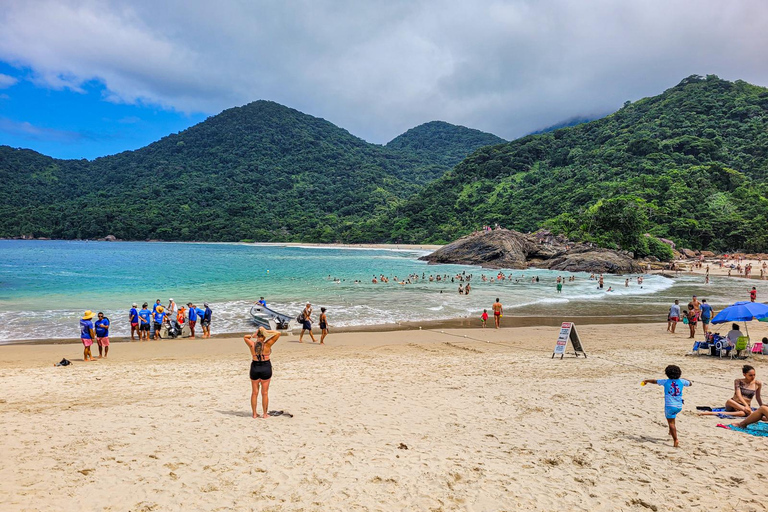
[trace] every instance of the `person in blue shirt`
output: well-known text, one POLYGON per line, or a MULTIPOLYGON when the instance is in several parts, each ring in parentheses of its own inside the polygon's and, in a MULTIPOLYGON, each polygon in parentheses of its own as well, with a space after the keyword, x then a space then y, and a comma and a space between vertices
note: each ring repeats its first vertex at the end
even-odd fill
POLYGON ((188 309, 188 323, 190 330, 191 335, 190 336, 191 340, 195 338, 195 327, 198 317, 198 313, 196 307, 191 303, 187 303, 188 309))
POLYGON ((260 297, 260 300, 256 303, 265 307, 267 306, 266 302, 264 298, 265 297, 260 297))
POLYGON ((137 311, 138 305, 134 302, 131 309, 129 313, 129 320, 131 328, 131 341, 135 340, 135 334, 138 334, 141 340, 141 337, 139 327, 139 320, 138 309, 137 311))
POLYGON ((84 316, 80 319, 81 340, 84 346, 84 361, 95 361, 91 352, 91 347, 96 336, 94 330, 93 322, 91 321, 94 315, 92 311, 89 310, 84 312, 84 316))
MULTIPOLYGON (((163 307, 161 305, 161 300, 157 299, 155 304, 153 305, 152 312, 153 317, 157 311, 158 306, 159 307, 163 307)), ((154 339, 158 339, 156 338, 160 335, 159 334, 155 332, 154 323, 154 321, 151 325, 150 336, 154 339)), ((161 324, 162 326, 162 321, 161 324)))
POLYGON ((675 419, 678 413, 682 410, 683 402, 683 388, 692 385, 692 381, 681 378, 681 369, 675 365, 670 365, 665 368, 665 373, 668 378, 659 380, 647 379, 641 382, 641 385, 652 384, 657 384, 664 387, 665 405, 665 414, 669 427, 669 433, 673 439, 675 448, 679 446, 675 419))
POLYGON ((141 309, 138 314, 139 318, 139 336, 140 340, 149 341, 150 327, 151 313, 148 309, 148 304, 144 303, 141 309))
POLYGON ((154 325, 154 339, 156 340, 160 339, 160 331, 161 331, 165 314, 164 311, 164 307, 158 304, 153 315, 154 325))
POLYGON ((99 351, 99 358, 107 358, 109 347, 109 326, 110 322, 108 318, 104 316, 103 312, 99 312, 97 315, 98 317, 95 323, 95 331, 97 343, 99 351))
POLYGON ((210 326, 212 315, 212 311, 207 302, 205 302, 204 305, 205 309, 202 315, 201 320, 201 324, 203 331, 203 338, 210 338, 210 326))
POLYGON ((701 317, 705 338, 709 331, 709 325, 713 316, 713 311, 712 307, 708 304, 706 299, 702 299, 702 303, 700 307, 701 313, 701 317))

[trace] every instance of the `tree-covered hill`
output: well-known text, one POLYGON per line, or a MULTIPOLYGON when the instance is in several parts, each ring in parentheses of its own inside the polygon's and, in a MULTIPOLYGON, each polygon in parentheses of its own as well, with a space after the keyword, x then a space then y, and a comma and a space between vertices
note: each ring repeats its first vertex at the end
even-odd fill
POLYGON ((500 144, 507 141, 494 135, 477 130, 455 125, 440 121, 433 121, 418 126, 409 130, 387 143, 386 148, 416 152, 432 161, 445 163, 452 167, 462 160, 476 149, 484 146, 500 144))
POLYGON ((635 250, 640 255, 655 252, 644 232, 671 239, 686 246, 719 250, 739 249, 768 251, 768 90, 741 81, 729 82, 714 76, 691 76, 662 94, 632 103, 605 118, 544 134, 528 136, 506 144, 482 148, 400 207, 388 226, 394 238, 402 241, 441 242, 452 240, 484 224, 497 224, 526 232, 546 225, 574 237, 635 250))
POLYGON ((111 234, 124 239, 199 240, 224 241, 251 239, 262 241, 382 241, 390 238, 375 219, 388 216, 394 207, 488 141, 500 141, 495 136, 440 122, 438 131, 426 130, 409 138, 409 143, 427 151, 400 147, 392 148, 368 143, 329 122, 269 101, 258 101, 245 106, 229 109, 195 126, 140 149, 94 160, 56 160, 31 151, 0 146, 0 178, 4 185, 4 202, 0 206, 0 237, 28 235, 61 238, 95 238, 111 234))

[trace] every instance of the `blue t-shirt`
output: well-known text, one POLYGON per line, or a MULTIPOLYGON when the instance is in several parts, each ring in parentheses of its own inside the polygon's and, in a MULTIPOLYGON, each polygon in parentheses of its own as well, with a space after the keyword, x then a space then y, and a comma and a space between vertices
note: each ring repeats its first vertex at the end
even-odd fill
POLYGON ((682 379, 662 379, 657 381, 657 384, 664 387, 665 403, 665 407, 671 407, 682 408, 683 404, 683 387, 689 386, 691 385, 690 381, 680 378, 682 379))
POLYGON ((154 316, 154 322, 160 324, 162 324, 165 314, 166 313, 162 312, 155 311, 154 316))
POLYGON ((140 319, 141 319, 141 323, 145 323, 147 324, 149 323, 151 314, 149 310, 145 308, 141 309, 138 314, 140 319))
POLYGON ((104 318, 95 322, 95 330, 96 336, 100 338, 104 337, 108 337, 108 331, 110 322, 108 318, 104 317, 104 318))
POLYGON ((188 311, 188 317, 189 321, 197 321, 197 318, 198 314, 196 308, 192 308, 190 307, 188 311))
POLYGON ((702 304, 701 308, 701 315, 703 319, 707 319, 711 318, 712 314, 712 309, 710 305, 705 303, 706 304, 702 304))
POLYGON ((156 303, 153 305, 152 312, 155 313, 157 308, 158 307, 162 305, 157 303, 156 303))
POLYGON ((203 309, 199 308, 195 308, 196 310, 197 315, 201 321, 203 319, 205 312, 203 309))
POLYGON ((132 308, 129 313, 130 324, 131 323, 138 323, 138 313, 136 309, 132 308))
POLYGON ((92 339, 91 335, 91 331, 94 327, 92 322, 89 320, 85 320, 81 319, 80 322, 81 334, 81 338, 88 339, 92 339))

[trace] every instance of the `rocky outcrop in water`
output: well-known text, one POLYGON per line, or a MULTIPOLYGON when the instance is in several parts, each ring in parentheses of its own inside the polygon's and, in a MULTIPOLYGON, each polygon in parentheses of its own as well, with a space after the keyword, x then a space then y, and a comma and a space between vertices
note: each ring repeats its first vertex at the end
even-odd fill
POLYGON ((549 231, 541 231, 531 234, 524 234, 513 230, 498 229, 492 231, 475 233, 462 238, 420 259, 435 264, 458 264, 479 265, 486 268, 512 268, 521 269, 532 267, 575 272, 606 273, 637 273, 642 271, 642 267, 626 253, 612 250, 597 248, 590 244, 569 242, 565 237, 552 235, 549 231))

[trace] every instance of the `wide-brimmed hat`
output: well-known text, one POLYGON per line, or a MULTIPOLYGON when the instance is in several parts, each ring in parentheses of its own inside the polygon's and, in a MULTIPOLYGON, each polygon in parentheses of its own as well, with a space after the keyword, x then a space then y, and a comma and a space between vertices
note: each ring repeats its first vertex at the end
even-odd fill
POLYGON ((85 320, 89 320, 93 318, 94 316, 94 315, 93 311, 89 310, 88 310, 86 311, 85 311, 83 316, 82 319, 85 320))
POLYGON ((156 311, 160 313, 164 312, 164 308, 162 306, 158 306, 156 309, 156 311))
POLYGON ((136 308, 134 307, 138 307, 138 304, 137 303, 133 303, 132 306, 132 307, 136 308))

